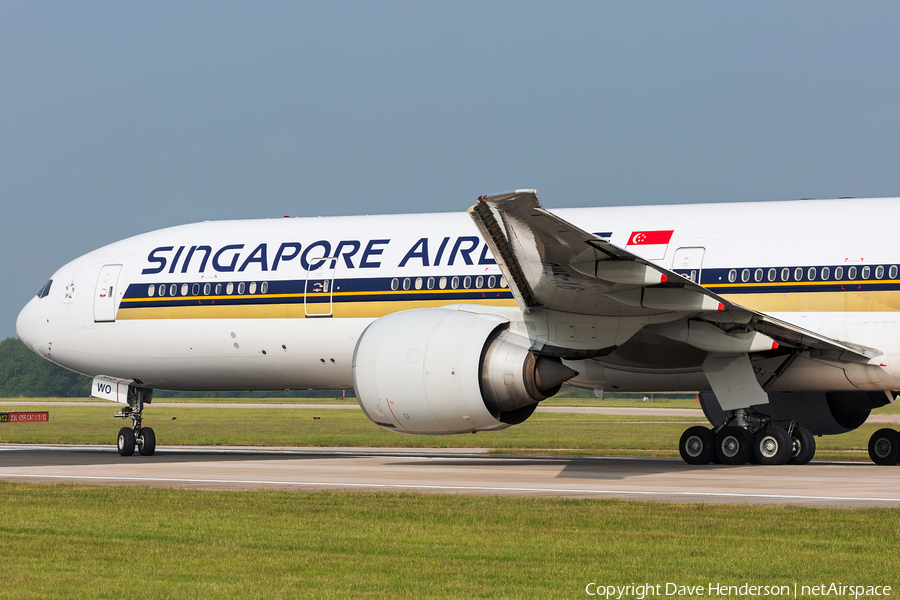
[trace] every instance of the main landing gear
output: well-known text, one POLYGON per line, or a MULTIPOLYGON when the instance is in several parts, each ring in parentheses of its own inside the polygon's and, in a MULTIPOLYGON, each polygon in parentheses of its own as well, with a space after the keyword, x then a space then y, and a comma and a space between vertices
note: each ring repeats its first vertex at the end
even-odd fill
MULTIPOLYGON (((815 453, 815 439, 808 430, 792 422, 787 430, 774 424, 769 420, 753 414, 745 408, 732 412, 723 424, 715 428, 696 426, 687 429, 681 437, 678 449, 683 460, 689 464, 696 465, 715 463, 738 465, 754 462, 762 465, 805 464, 811 461, 815 453)), ((900 434, 895 433, 898 438, 893 446, 895 455, 900 451, 900 434)))
POLYGON ((118 453, 122 456, 132 456, 136 446, 141 456, 149 456, 155 454, 156 440, 154 430, 148 427, 142 427, 142 416, 145 400, 149 403, 149 398, 152 391, 139 388, 129 388, 128 399, 128 406, 124 407, 113 416, 120 418, 130 418, 133 424, 131 428, 123 426, 119 431, 117 442, 118 453))

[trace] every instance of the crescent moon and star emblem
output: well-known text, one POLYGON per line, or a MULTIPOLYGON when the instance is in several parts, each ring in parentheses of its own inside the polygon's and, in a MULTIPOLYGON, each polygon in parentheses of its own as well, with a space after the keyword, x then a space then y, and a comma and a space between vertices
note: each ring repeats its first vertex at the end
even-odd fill
POLYGON ((642 233, 637 233, 633 236, 632 240, 632 244, 640 244, 644 242, 647 238, 646 234, 642 233))

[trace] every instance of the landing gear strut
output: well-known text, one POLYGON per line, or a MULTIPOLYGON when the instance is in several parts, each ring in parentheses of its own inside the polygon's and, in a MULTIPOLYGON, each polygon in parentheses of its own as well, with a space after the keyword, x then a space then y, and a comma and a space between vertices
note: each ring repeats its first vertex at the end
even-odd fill
POLYGON ((118 453, 122 456, 132 456, 136 446, 141 456, 151 456, 155 453, 156 440, 154 431, 148 427, 142 427, 142 414, 145 402, 149 403, 152 396, 152 390, 134 387, 129 387, 127 405, 113 416, 120 418, 130 418, 133 424, 131 428, 123 426, 119 431, 117 442, 118 453))

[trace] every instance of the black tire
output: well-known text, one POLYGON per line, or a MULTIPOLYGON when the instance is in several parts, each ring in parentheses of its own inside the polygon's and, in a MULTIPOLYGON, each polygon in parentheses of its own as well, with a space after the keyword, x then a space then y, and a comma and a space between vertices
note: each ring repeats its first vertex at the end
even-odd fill
POLYGON ((141 428, 141 438, 138 442, 139 452, 141 456, 149 456, 154 455, 156 444, 155 432, 150 428, 141 428))
POLYGON ((875 464, 882 465, 892 465, 897 464, 900 457, 900 433, 891 429, 885 428, 877 431, 871 436, 868 446, 868 452, 871 459, 875 464))
POLYGON ((792 457, 793 443, 786 430, 777 426, 769 426, 758 431, 753 438, 753 454, 757 462, 761 465, 784 465, 792 457))
POLYGON ((134 452, 136 440, 132 428, 124 427, 119 430, 117 445, 118 451, 121 456, 132 456, 134 452))
POLYGON ((791 456, 788 460, 788 464, 797 465, 804 465, 809 463, 814 457, 816 450, 816 446, 815 437, 804 427, 799 426, 792 432, 792 451, 791 456))
POLYGON ((752 437, 749 431, 741 427, 729 426, 720 430, 716 437, 715 447, 716 455, 722 464, 731 465, 737 465, 746 464, 752 455, 752 437))
POLYGON ((682 458, 687 464, 696 465, 703 465, 708 464, 712 461, 715 451, 715 434, 709 429, 702 426, 694 426, 687 429, 682 435, 679 442, 679 451, 682 458))

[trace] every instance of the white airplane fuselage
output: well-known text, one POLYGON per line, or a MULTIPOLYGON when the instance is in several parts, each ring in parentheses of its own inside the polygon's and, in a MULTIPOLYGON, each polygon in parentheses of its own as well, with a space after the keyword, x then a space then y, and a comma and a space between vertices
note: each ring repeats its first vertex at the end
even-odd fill
MULTIPOLYGON (((48 295, 31 299, 19 316, 16 329, 21 339, 43 357, 80 373, 136 380, 149 387, 176 390, 352 389, 352 357, 360 335, 374 319, 407 309, 466 304, 541 328, 552 338, 558 316, 521 316, 500 270, 466 213, 354 217, 300 218, 196 223, 155 231, 105 246, 68 263, 53 274, 48 295)), ((883 354, 866 365, 843 366, 811 359, 785 373, 772 390, 884 390, 900 388, 900 251, 891 236, 900 211, 897 199, 872 199, 566 209, 553 213, 665 268, 676 271, 740 305, 763 312, 822 335, 879 349, 883 354)), ((615 358, 566 362, 580 373, 570 384, 614 391, 699 390, 708 388, 701 370, 663 361, 658 368, 637 368, 615 358)))

